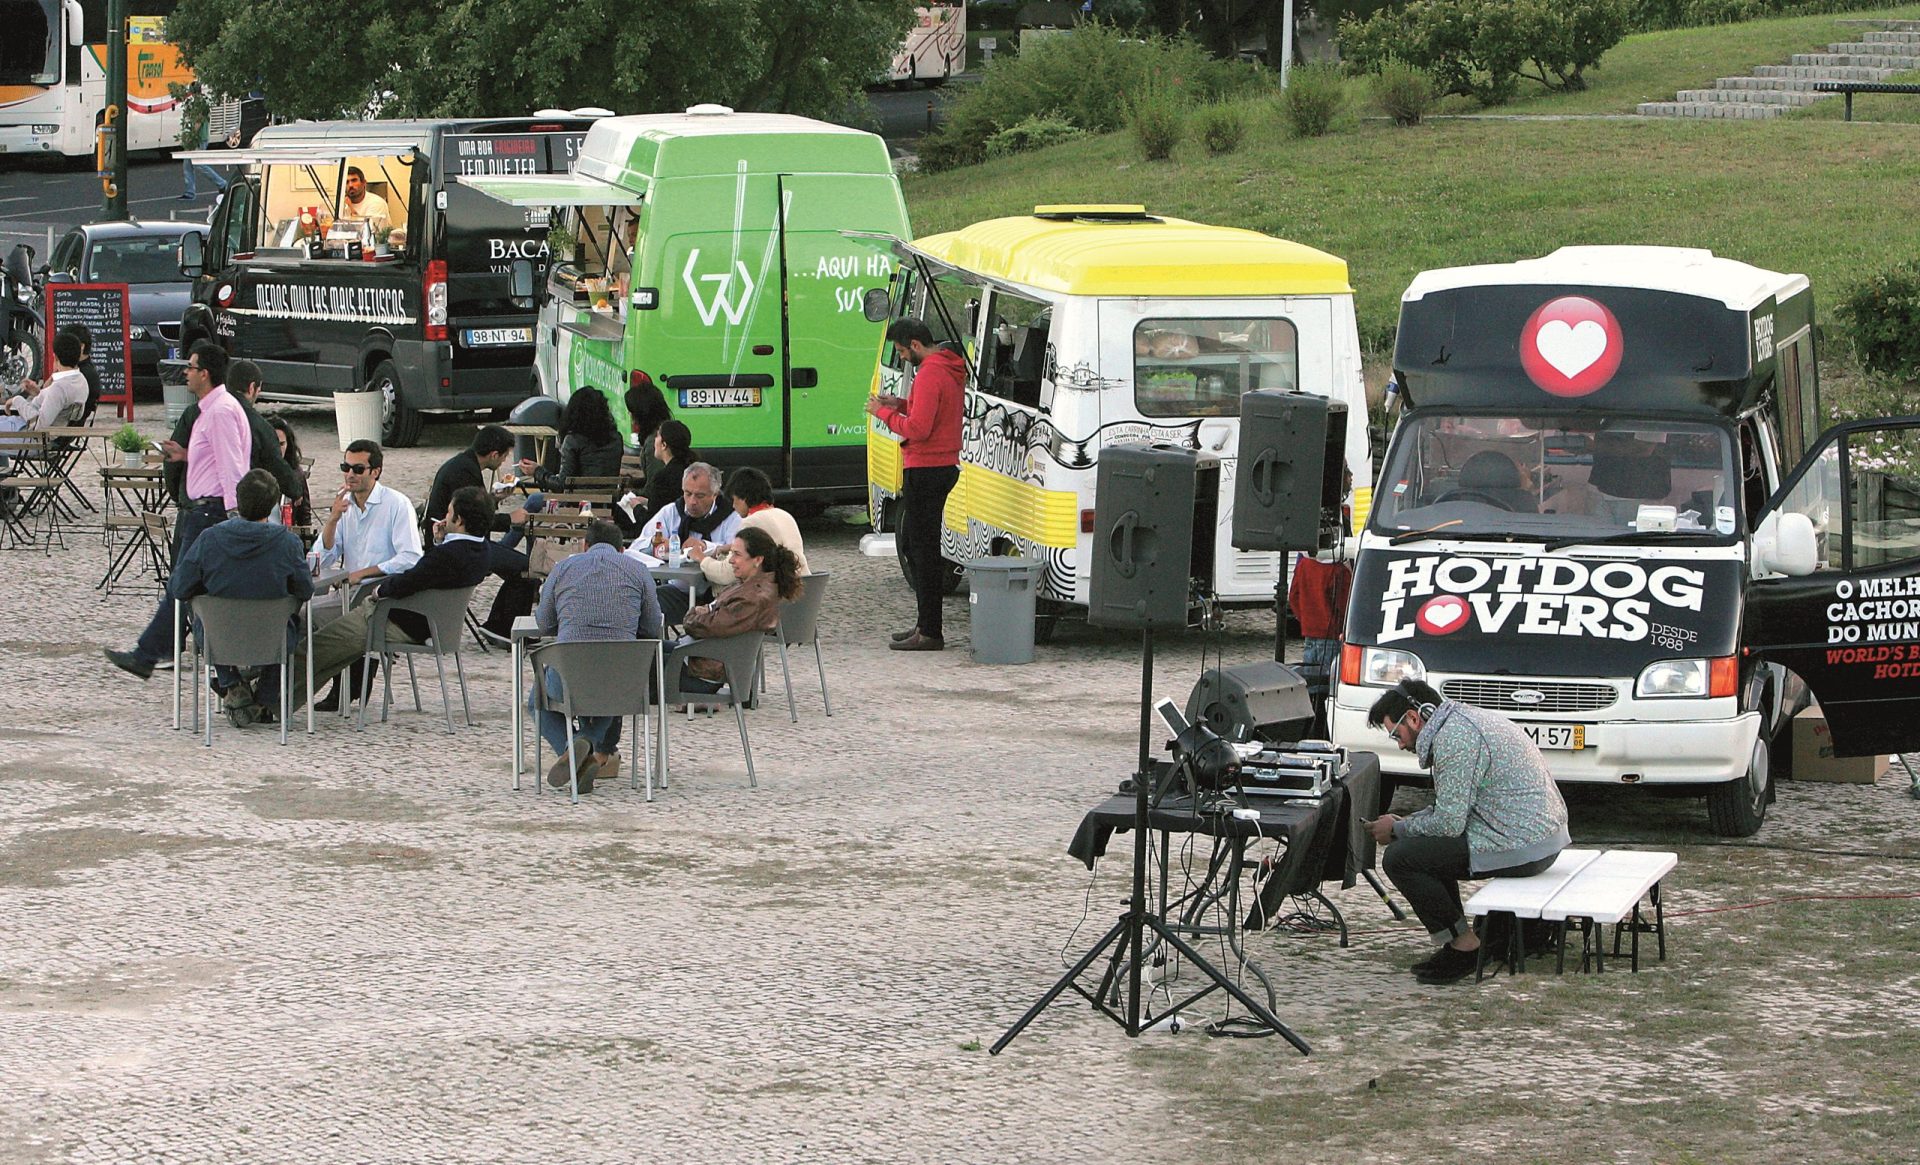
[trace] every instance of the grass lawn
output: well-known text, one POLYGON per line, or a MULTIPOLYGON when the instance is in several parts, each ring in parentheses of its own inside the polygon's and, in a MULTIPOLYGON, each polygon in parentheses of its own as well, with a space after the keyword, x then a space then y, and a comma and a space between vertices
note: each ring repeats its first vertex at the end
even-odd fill
POLYGON ((1254 106, 1258 119, 1239 153, 1211 158, 1190 141, 1167 163, 1142 162, 1128 134, 1114 134, 952 172, 910 176, 905 184, 914 231, 924 235, 1054 202, 1137 202, 1169 215, 1257 230, 1318 247, 1349 260, 1364 341, 1378 348, 1396 325, 1398 296, 1416 273, 1429 268, 1523 258, 1575 243, 1632 243, 1698 246, 1770 268, 1808 273, 1820 305, 1834 304, 1840 289, 1897 256, 1920 253, 1920 223, 1910 195, 1920 177, 1920 127, 1815 121, 1441 121, 1407 129, 1370 121, 1318 140, 1289 137, 1272 107, 1254 106))

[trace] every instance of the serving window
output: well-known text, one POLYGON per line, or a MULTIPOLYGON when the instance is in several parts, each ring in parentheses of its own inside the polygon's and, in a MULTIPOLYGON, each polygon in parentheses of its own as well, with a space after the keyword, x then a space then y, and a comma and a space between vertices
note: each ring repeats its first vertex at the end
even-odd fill
POLYGON ((1238 416, 1242 394, 1259 389, 1293 390, 1298 382, 1297 334, 1293 323, 1283 319, 1217 318, 1213 319, 1145 319, 1138 324, 1133 335, 1135 403, 1142 416, 1153 417, 1238 416))
POLYGON ((260 240, 263 247, 298 248, 307 238, 352 236, 368 247, 386 246, 397 254, 408 249, 413 170, 405 156, 379 156, 354 156, 330 163, 297 162, 267 163, 261 167, 260 240), (367 196, 357 208, 347 197, 346 185, 353 171, 359 171, 367 196))

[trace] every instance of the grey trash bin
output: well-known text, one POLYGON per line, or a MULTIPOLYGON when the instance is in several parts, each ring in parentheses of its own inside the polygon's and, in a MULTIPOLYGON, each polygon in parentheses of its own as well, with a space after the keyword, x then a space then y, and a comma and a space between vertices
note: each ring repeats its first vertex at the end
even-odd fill
POLYGON ((972 656, 975 662, 986 664, 1022 664, 1034 661, 1034 629, 1037 585, 1043 568, 1042 562, 1020 557, 995 557, 971 561, 965 566, 969 576, 972 656))

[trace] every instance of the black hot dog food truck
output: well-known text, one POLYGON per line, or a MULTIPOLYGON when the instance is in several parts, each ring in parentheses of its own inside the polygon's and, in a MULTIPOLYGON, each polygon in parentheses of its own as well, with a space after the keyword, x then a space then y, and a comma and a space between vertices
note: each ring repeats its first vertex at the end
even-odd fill
POLYGON ((216 204, 204 253, 183 246, 182 270, 194 278, 194 302, 183 320, 183 346, 204 337, 262 365, 268 400, 328 400, 333 392, 378 391, 384 395, 384 443, 405 447, 417 442, 426 413, 509 409, 532 393, 536 309, 532 286, 514 287, 516 264, 535 287, 549 255, 547 212, 507 206, 457 182, 461 175, 566 174, 592 121, 579 118, 482 120, 302 122, 262 129, 246 150, 179 155, 248 168, 216 204))
POLYGON ((1364 723, 1380 691, 1406 677, 1424 678, 1447 698, 1507 714, 1538 743, 1558 781, 1687 786, 1704 792, 1715 831, 1744 837, 1761 826, 1794 712, 1817 697, 1840 755, 1900 752, 1920 744, 1920 417, 1850 422, 1821 433, 1809 282, 1688 248, 1569 246, 1537 260, 1423 272, 1404 293, 1393 367, 1406 398, 1360 539, 1331 727, 1340 743, 1377 751, 1387 772, 1417 778, 1416 762, 1364 723))

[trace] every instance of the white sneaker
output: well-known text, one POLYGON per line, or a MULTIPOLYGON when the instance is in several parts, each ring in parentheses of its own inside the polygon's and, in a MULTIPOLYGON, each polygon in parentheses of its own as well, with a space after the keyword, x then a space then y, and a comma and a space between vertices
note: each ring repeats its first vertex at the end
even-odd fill
POLYGON ((154 664, 154 670, 159 671, 172 671, 175 667, 174 661, 172 657, 164 657, 154 664))

